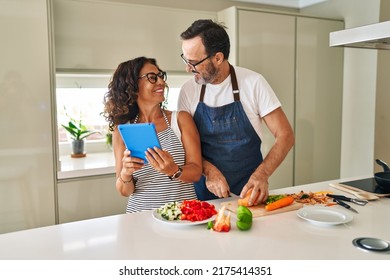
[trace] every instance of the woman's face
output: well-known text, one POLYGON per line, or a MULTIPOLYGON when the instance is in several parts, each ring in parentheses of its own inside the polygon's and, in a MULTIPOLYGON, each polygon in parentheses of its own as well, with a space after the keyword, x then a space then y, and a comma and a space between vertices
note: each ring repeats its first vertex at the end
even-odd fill
POLYGON ((165 99, 164 93, 166 82, 165 84, 164 78, 166 78, 165 73, 159 71, 157 67, 154 64, 146 63, 140 72, 138 81, 139 85, 138 99, 137 100, 138 104, 150 104, 154 105, 162 103, 165 99))

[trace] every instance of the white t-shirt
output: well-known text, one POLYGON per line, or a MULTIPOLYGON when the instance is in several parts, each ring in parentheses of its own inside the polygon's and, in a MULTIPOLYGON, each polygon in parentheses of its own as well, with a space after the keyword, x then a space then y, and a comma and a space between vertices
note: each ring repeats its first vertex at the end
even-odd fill
MULTIPOLYGON (((282 105, 271 87, 262 75, 251 70, 236 66, 234 67, 240 92, 240 100, 245 112, 253 127, 261 139, 262 132, 261 129, 262 118, 282 105)), ((210 107, 219 107, 234 102, 234 98, 232 90, 231 78, 230 75, 221 83, 216 85, 212 84, 207 84, 203 102, 210 107)), ((195 82, 195 79, 191 79, 184 84, 181 89, 178 102, 178 111, 183 110, 189 112, 193 117, 199 101, 201 86, 195 82)))

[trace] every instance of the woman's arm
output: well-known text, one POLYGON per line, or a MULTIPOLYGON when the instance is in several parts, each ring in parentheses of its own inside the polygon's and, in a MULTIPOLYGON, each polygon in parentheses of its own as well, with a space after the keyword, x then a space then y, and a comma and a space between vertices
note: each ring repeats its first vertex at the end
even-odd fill
POLYGON ((178 126, 181 132, 181 138, 185 152, 185 165, 180 167, 183 169, 183 172, 179 179, 184 182, 197 182, 200 178, 202 174, 202 160, 200 143, 200 139, 198 131, 194 121, 191 115, 188 112, 182 111, 177 113, 178 126))
POLYGON ((130 157, 130 151, 126 150, 125 146, 118 130, 117 127, 113 130, 112 139, 115 161, 116 179, 116 188, 119 193, 123 196, 129 197, 134 191, 135 187, 132 174, 136 170, 142 168, 143 164, 141 159, 135 158, 130 157))

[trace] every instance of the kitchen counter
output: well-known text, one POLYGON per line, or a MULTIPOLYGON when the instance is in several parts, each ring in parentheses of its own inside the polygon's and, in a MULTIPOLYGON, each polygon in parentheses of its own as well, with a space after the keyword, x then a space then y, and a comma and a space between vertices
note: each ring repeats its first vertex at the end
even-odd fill
POLYGON ((115 160, 114 156, 112 152, 108 152, 104 153, 88 153, 86 157, 82 158, 72 158, 68 155, 60 157, 60 171, 57 172, 57 176, 59 180, 65 179, 69 179, 81 177, 96 176, 112 174, 115 174, 115 160))
MULTIPOLYGON (((352 241, 358 237, 374 237, 388 240, 390 236, 390 198, 383 198, 363 206, 351 204, 360 214, 353 213, 353 219, 350 223, 331 226, 320 226, 309 222, 298 217, 296 211, 255 218, 252 227, 249 231, 239 231, 235 224, 236 218, 233 213, 231 217, 232 228, 228 234, 207 230, 205 225, 180 226, 164 223, 153 218, 151 210, 134 214, 124 214, 63 224, 4 234, 0 235, 0 259, 52 259, 61 260, 65 259, 114 260, 124 259, 145 260, 163 259, 192 260, 210 259, 219 260, 295 260, 360 260, 367 259, 390 260, 390 254, 366 252, 353 246, 352 241)), ((347 194, 330 187, 329 183, 339 181, 330 181, 275 190, 271 191, 272 194, 281 193, 289 193, 331 190, 337 194, 347 194)), ((220 203, 234 198, 210 201, 219 208, 220 203)), ((337 205, 332 207, 345 210, 341 206, 337 205)))

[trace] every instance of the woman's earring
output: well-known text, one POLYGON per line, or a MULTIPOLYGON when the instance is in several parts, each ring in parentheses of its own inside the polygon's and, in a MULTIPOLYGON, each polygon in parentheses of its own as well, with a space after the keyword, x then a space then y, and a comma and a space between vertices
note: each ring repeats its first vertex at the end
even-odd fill
POLYGON ((164 102, 162 103, 162 107, 163 109, 167 109, 168 101, 169 91, 169 87, 167 83, 165 83, 164 95, 165 99, 164 97, 164 102))

